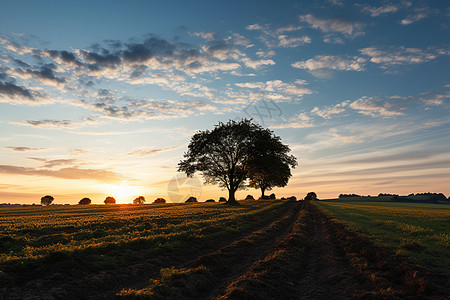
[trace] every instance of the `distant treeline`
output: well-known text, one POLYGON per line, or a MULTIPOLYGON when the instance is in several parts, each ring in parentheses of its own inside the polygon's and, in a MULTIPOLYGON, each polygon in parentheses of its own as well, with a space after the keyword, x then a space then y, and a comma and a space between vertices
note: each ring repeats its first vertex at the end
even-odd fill
MULTIPOLYGON (((450 197, 448 198, 442 193, 435 193, 427 192, 425 193, 415 193, 417 194, 412 193, 407 196, 400 196, 397 194, 386 193, 382 193, 378 194, 378 197, 391 197, 395 201, 421 202, 431 202, 435 203, 442 202, 446 202, 450 201, 450 197)), ((338 198, 345 198, 366 197, 357 194, 340 194, 338 198)), ((367 197, 371 197, 370 195, 367 197)))
POLYGON ((362 197, 361 195, 353 194, 341 194, 340 193, 339 198, 343 198, 356 197, 362 197))

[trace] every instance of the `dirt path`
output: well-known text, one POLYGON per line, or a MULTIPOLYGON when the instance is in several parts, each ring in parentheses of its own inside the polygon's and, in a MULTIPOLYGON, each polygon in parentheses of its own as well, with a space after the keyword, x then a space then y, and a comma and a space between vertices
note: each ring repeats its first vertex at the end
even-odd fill
POLYGON ((235 280, 213 297, 217 299, 365 299, 401 299, 405 298, 422 299, 448 299, 449 292, 446 286, 446 279, 425 272, 412 267, 404 258, 397 256, 388 250, 377 246, 349 231, 343 226, 332 221, 312 204, 304 203, 304 211, 295 222, 293 230, 285 235, 272 252, 262 259, 253 262, 250 268, 239 274, 234 274, 235 280))

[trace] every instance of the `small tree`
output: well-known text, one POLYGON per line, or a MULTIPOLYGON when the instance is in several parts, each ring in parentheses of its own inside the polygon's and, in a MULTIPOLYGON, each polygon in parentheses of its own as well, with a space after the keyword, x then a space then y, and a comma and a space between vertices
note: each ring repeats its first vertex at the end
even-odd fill
POLYGON ((163 198, 159 198, 155 199, 153 203, 156 204, 162 204, 166 203, 166 200, 163 198))
POLYGON ((200 131, 193 136, 188 146, 188 152, 184 154, 184 159, 178 165, 178 171, 185 172, 188 176, 192 176, 197 170, 201 172, 206 183, 217 184, 229 190, 229 197, 227 203, 232 204, 237 204, 235 197, 235 192, 239 189, 245 187, 247 178, 249 179, 250 172, 257 169, 256 165, 261 162, 264 158, 271 159, 278 156, 272 152, 276 151, 269 147, 278 143, 283 145, 281 155, 285 154, 290 150, 287 146, 281 144, 279 137, 273 135, 272 131, 263 128, 247 119, 236 121, 231 120, 226 123, 220 123, 212 130, 200 131))
POLYGON ((305 200, 317 200, 317 196, 315 192, 309 192, 305 198, 305 200))
POLYGON ((146 201, 144 196, 139 196, 133 200, 133 204, 144 204, 145 200, 146 201))
POLYGON ((41 198, 41 205, 45 205, 45 206, 49 205, 54 201, 54 197, 50 196, 51 195, 47 195, 41 198))
POLYGON ((275 136, 269 131, 264 131, 259 133, 255 146, 258 151, 253 155, 249 165, 249 179, 250 177, 249 187, 261 190, 261 198, 264 199, 266 189, 267 190, 271 190, 275 187, 282 187, 286 186, 291 176, 290 167, 294 168, 297 166, 296 157, 287 154, 291 151, 288 146, 282 143, 279 137, 275 136))
POLYGON ((116 204, 116 199, 113 197, 109 196, 104 200, 104 204, 116 204))
POLYGON ((87 205, 91 204, 91 199, 86 197, 87 198, 82 198, 79 202, 78 204, 81 205, 87 205))

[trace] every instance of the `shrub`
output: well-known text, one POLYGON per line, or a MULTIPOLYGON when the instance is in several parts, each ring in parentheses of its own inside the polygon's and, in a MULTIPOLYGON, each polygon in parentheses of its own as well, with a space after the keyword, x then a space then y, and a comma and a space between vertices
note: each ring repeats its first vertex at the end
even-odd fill
POLYGON ((288 197, 287 200, 290 201, 297 201, 297 198, 294 196, 290 196, 292 197, 288 197))
POLYGON ((44 205, 49 205, 53 202, 54 198, 52 196, 48 195, 47 195, 41 198, 41 204, 44 205))
POLYGON ((269 197, 269 199, 276 199, 276 196, 273 192, 269 197))
POLYGON ((113 197, 109 196, 104 200, 104 204, 116 204, 116 199, 113 197))
POLYGON ((305 198, 305 200, 318 200, 317 197, 317 196, 315 192, 309 192, 305 198))
POLYGON ((209 199, 204 202, 215 202, 215 200, 213 199, 209 199))
POLYGON ((156 204, 162 204, 166 203, 166 200, 163 198, 159 198, 155 199, 153 203, 156 204))
POLYGON ((196 197, 190 196, 192 197, 190 197, 184 202, 187 203, 197 203, 198 201, 196 197))
POLYGON ((226 202, 227 201, 226 198, 222 197, 220 197, 219 200, 219 202, 226 202))
POLYGON ((142 204, 146 201, 144 196, 139 196, 133 200, 133 204, 142 204))
POLYGON ((247 195, 245 199, 246 200, 254 200, 254 197, 251 195, 247 195))
POLYGON ((91 204, 91 199, 86 197, 87 198, 82 198, 79 202, 78 204, 81 205, 87 205, 91 204))

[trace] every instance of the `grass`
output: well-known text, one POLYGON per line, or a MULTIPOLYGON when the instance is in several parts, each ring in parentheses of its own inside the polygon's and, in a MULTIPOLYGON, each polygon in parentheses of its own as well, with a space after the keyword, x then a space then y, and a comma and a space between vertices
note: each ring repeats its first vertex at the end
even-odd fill
POLYGON ((370 197, 375 201, 359 201, 355 199, 320 201, 315 202, 322 210, 333 217, 335 221, 343 223, 349 228, 380 245, 389 248, 395 252, 405 256, 416 265, 432 271, 450 275, 450 205, 440 204, 386 202, 376 197, 370 197))
POLYGON ((199 245, 213 247, 222 240, 269 222, 283 214, 285 202, 279 201, 243 201, 240 206, 232 207, 216 203, 185 205, 116 205, 67 206, 31 207, 10 207, 0 208, 0 287, 10 285, 42 275, 38 272, 57 272, 51 266, 68 264, 86 274, 119 268, 148 259, 166 255, 177 257, 199 245))

